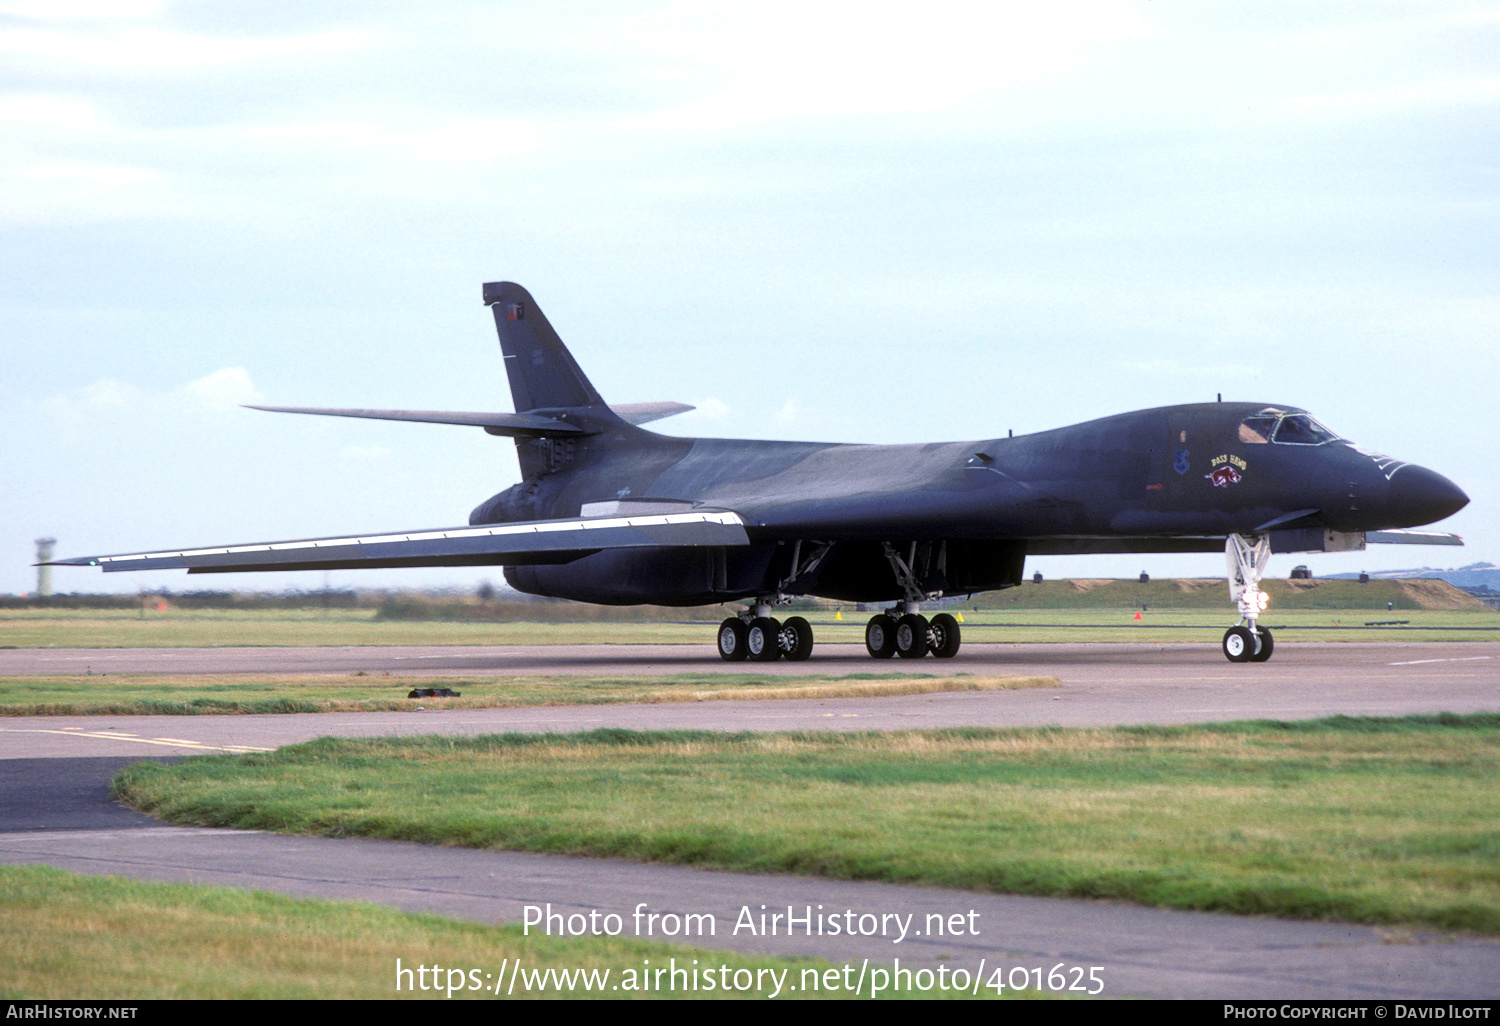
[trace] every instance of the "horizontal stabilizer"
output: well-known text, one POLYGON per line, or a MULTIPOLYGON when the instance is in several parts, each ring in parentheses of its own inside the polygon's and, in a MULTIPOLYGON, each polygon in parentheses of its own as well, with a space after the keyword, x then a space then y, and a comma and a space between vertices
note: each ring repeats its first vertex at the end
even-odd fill
POLYGON ((1370 531, 1365 534, 1368 543, 1393 544, 1451 545, 1463 546, 1462 536, 1452 533, 1417 530, 1402 529, 1398 530, 1370 531))
POLYGON ((622 419, 631 424, 638 425, 694 410, 697 407, 687 404, 666 401, 660 402, 621 404, 612 404, 608 407, 622 419))
POLYGON ((523 565, 564 563, 606 549, 748 545, 749 540, 740 517, 728 511, 697 511, 656 516, 537 521, 370 535, 324 538, 56 560, 43 565, 97 566, 107 572, 158 569, 185 569, 192 573, 431 566, 523 565))
POLYGON ((585 433, 581 428, 551 417, 522 413, 504 413, 314 408, 251 405, 246 408, 268 411, 397 421, 482 426, 490 434, 520 437, 539 437, 585 433))

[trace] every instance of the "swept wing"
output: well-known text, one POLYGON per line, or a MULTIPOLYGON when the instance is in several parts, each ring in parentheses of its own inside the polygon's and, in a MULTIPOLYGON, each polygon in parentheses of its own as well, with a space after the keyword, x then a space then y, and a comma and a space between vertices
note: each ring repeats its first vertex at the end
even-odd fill
POLYGON ((161 551, 84 557, 54 561, 48 565, 96 566, 107 572, 152 569, 185 569, 190 573, 438 566, 560 564, 607 549, 748 545, 749 541, 739 515, 720 509, 661 515, 550 520, 161 551))

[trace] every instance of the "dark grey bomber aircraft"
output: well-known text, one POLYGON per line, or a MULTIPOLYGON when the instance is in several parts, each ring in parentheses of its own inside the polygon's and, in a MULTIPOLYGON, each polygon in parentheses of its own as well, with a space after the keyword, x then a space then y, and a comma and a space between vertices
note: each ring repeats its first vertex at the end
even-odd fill
POLYGON ((607 604, 697 605, 749 599, 747 611, 722 622, 717 647, 725 660, 807 659, 814 641, 805 618, 772 619, 771 608, 793 596, 812 595, 853 602, 893 602, 866 626, 866 648, 876 658, 956 655, 961 633, 953 615, 921 616, 923 601, 1020 585, 1027 554, 1227 551, 1229 589, 1241 620, 1224 635, 1223 650, 1231 661, 1263 661, 1272 655, 1272 634, 1256 622, 1266 602, 1258 586, 1271 553, 1362 549, 1366 540, 1457 543, 1456 536, 1404 530, 1451 516, 1469 500, 1455 484, 1430 470, 1373 453, 1338 437, 1301 409, 1253 403, 1196 404, 1137 411, 1025 436, 935 444, 869 445, 674 438, 647 432, 636 425, 692 408, 672 402, 609 407, 594 389, 530 295, 515 283, 484 284, 483 299, 493 310, 517 413, 255 407, 284 412, 468 425, 515 439, 523 481, 480 504, 465 527, 59 560, 56 565, 92 565, 110 571, 182 567, 190 573, 373 567, 501 565, 510 584, 522 592, 607 604))

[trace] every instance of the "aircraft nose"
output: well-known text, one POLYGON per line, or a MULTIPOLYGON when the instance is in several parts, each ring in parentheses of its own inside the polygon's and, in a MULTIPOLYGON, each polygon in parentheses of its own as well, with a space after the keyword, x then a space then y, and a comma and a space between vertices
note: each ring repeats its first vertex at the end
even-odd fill
POLYGON ((1398 469, 1390 478, 1387 494, 1388 507, 1402 522, 1402 526, 1414 527, 1436 522, 1454 514, 1468 504, 1469 498, 1466 493, 1450 480, 1440 474, 1417 465, 1406 465, 1398 469))

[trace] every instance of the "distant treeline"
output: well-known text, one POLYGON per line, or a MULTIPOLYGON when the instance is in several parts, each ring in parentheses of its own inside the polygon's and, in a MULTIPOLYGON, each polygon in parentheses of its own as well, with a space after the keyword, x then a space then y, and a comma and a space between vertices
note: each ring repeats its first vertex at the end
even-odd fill
MULTIPOLYGON (((381 590, 332 590, 269 592, 243 592, 204 590, 184 592, 162 590, 133 594, 56 594, 48 597, 0 595, 0 609, 55 609, 66 610, 155 608, 160 603, 177 610, 307 610, 311 609, 374 610, 378 620, 494 621, 632 621, 695 620, 716 621, 726 615, 722 606, 687 609, 653 606, 603 606, 499 591, 492 587, 480 587, 474 595, 451 590, 396 592, 381 590)), ((811 602, 796 602, 782 609, 811 608, 811 602)))
MULTIPOLYGON (((1157 579, 1144 582, 1114 579, 1086 580, 1053 580, 975 596, 968 604, 985 609, 1030 608, 1083 609, 1224 609, 1230 603, 1225 579, 1199 579, 1157 579)), ((1267 579, 1261 585, 1270 596, 1270 609, 1355 609, 1394 610, 1482 608, 1480 601, 1446 582, 1437 579, 1373 580, 1366 582, 1327 579, 1305 580, 1267 579)))
POLYGON ((358 608, 363 604, 359 592, 350 590, 263 592, 241 592, 205 590, 182 592, 162 590, 136 594, 103 594, 75 593, 36 596, 0 595, 0 609, 35 608, 78 609, 135 609, 142 605, 164 601, 170 606, 182 609, 259 609, 358 608))
POLYGON ((420 593, 404 593, 385 597, 377 606, 377 620, 489 621, 498 622, 536 621, 553 622, 637 622, 692 621, 716 622, 727 614, 724 606, 692 607, 666 607, 650 605, 622 606, 606 606, 555 599, 526 597, 497 599, 470 599, 420 593))
MULTIPOLYGON (((744 601, 701 607, 605 606, 525 595, 484 585, 475 591, 295 590, 274 593, 206 590, 179 592, 165 590, 134 594, 69 594, 44 597, 0 596, 0 609, 135 609, 160 605, 181 610, 373 610, 377 619, 502 622, 531 621, 578 622, 613 621, 715 621, 744 607, 744 601)), ((930 606, 998 610, 1018 608, 1095 609, 1224 609, 1228 604, 1227 586, 1222 579, 1094 580, 1050 580, 968 597, 955 595, 930 606)), ((1290 581, 1277 579, 1263 582, 1273 609, 1446 609, 1483 608, 1480 600, 1438 579, 1352 581, 1327 579, 1290 581)), ((774 616, 837 610, 856 616, 883 608, 890 603, 860 605, 816 599, 799 599, 777 607, 774 616)))

